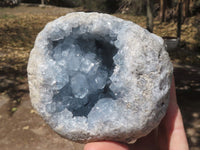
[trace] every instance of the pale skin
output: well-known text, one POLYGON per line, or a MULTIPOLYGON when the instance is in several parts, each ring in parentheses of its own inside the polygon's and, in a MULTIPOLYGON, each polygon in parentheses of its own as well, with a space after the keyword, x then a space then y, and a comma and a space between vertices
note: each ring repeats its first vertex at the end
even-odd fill
POLYGON ((170 101, 169 105, 168 110, 165 117, 164 117, 159 126, 148 135, 145 137, 138 139, 136 143, 131 145, 129 145, 121 143, 109 141, 105 141, 89 143, 85 145, 84 150, 189 150, 188 144, 185 133, 181 114, 180 110, 177 103, 175 87, 174 79, 173 78, 170 94, 170 101))

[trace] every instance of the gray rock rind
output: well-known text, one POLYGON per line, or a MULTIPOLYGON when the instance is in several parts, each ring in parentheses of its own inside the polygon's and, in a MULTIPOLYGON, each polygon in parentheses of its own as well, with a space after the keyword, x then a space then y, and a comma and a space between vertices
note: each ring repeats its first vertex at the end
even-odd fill
MULTIPOLYGON (((70 140, 83 143, 93 141, 107 140, 118 141, 128 143, 146 135, 156 128, 164 116, 166 112, 169 100, 169 93, 173 69, 162 38, 151 33, 139 26, 129 21, 126 21, 107 14, 89 13, 77 12, 79 13, 71 13, 57 19, 47 24, 43 30, 37 36, 34 47, 31 52, 28 64, 28 78, 31 101, 33 106, 51 127, 60 135, 70 140), (90 73, 94 73, 87 68, 82 69, 78 68, 83 62, 79 63, 78 61, 74 62, 74 66, 65 63, 72 63, 73 57, 66 54, 72 51, 71 45, 75 51, 84 49, 84 43, 92 47, 90 50, 80 54, 82 59, 91 51, 95 58, 97 57, 92 48, 100 49, 97 45, 93 46, 96 41, 101 42, 108 47, 110 46, 115 48, 108 48, 105 50, 113 49, 117 50, 113 57, 113 61, 114 67, 109 70, 109 66, 105 70, 109 73, 101 73, 100 75, 104 74, 105 78, 102 77, 99 83, 95 87, 102 89, 101 86, 109 85, 109 89, 115 95, 104 98, 99 98, 97 102, 82 111, 86 114, 82 115, 78 112, 78 105, 85 108, 91 99, 85 97, 92 95, 90 84, 88 77, 90 73), (75 97, 81 99, 81 102, 77 101, 74 106, 71 104, 64 107, 62 102, 60 107, 57 99, 68 96, 67 100, 70 99, 67 89, 72 88, 73 97, 71 102, 75 102, 75 97), (78 39, 84 40, 80 44, 76 44, 78 39), (80 85, 75 81, 81 79, 80 85), (66 45, 70 50, 64 50, 66 45), (83 84, 83 89, 78 88, 83 84), (78 72, 81 75, 74 75, 78 72), (88 72, 83 75, 83 71, 88 72), (104 85, 100 85, 105 81, 104 85)), ((100 54, 100 58, 94 59, 94 63, 103 64, 103 59, 100 54)), ((92 60, 93 56, 88 57, 92 60)))

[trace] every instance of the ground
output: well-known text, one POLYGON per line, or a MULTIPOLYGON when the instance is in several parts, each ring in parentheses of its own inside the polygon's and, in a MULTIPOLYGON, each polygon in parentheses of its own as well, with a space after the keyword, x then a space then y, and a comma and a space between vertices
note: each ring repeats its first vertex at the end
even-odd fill
MULTIPOLYGON (((3 150, 9 150, 13 149, 18 150, 41 150, 39 149, 48 150, 62 150, 66 149, 75 150, 82 150, 84 145, 71 142, 62 138, 50 129, 31 106, 28 89, 26 70, 29 53, 33 46, 35 38, 39 31, 44 27, 46 23, 62 15, 77 10, 68 8, 48 7, 42 8, 42 7, 22 5, 23 6, 12 8, 0 8, 0 148, 3 150)), ((191 150, 200 150, 200 82, 200 67, 196 67, 200 65, 200 56, 196 49, 199 41, 197 40, 196 35, 198 30, 195 25, 195 21, 200 19, 192 17, 183 24, 182 41, 182 47, 170 53, 171 58, 174 65, 174 72, 176 83, 178 102, 182 112, 186 131, 191 150)), ((175 36, 176 27, 175 22, 165 23, 159 23, 159 21, 155 21, 154 32, 161 36, 167 36, 171 35, 175 36)), ((144 16, 134 17, 129 15, 113 14, 119 17, 134 21, 144 27, 146 18, 144 16)))

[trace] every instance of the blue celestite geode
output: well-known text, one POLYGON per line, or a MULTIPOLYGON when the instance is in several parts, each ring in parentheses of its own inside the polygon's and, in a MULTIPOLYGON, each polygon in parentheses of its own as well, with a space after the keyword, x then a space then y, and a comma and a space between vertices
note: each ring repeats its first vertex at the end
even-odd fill
POLYGON ((57 19, 47 24, 43 30, 37 36, 34 47, 31 52, 28 65, 28 74, 30 94, 32 105, 53 129, 62 136, 68 139, 79 142, 84 142, 104 140, 109 140, 125 142, 129 143, 147 134, 158 125, 165 114, 168 105, 169 97, 169 92, 173 68, 168 55, 165 49, 163 39, 151 33, 132 22, 123 20, 110 15, 97 13, 80 13, 71 13, 57 19))

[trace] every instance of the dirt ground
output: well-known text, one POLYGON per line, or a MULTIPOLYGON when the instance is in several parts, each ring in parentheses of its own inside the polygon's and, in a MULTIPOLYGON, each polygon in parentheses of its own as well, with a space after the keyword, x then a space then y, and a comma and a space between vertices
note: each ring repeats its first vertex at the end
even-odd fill
MULTIPOLYGON (((44 26, 48 22, 60 16, 76 10, 66 8, 50 7, 42 8, 34 6, 29 6, 25 5, 11 9, 12 8, 0 8, 0 149, 3 150, 46 150, 79 150, 83 149, 83 145, 81 144, 74 143, 62 138, 50 129, 32 107, 30 101, 27 82, 26 71, 26 67, 29 53, 33 45, 36 35, 44 26)), ((191 150, 200 150, 200 72, 200 68, 190 65, 178 65, 174 60, 174 73, 176 81, 176 85, 178 101, 183 116, 184 124, 191 150)))
POLYGON ((181 110, 183 117, 184 124, 191 150, 200 150, 200 68, 198 68, 190 66, 184 66, 174 64, 174 72, 176 83, 176 88, 178 103, 181 109, 181 110))

